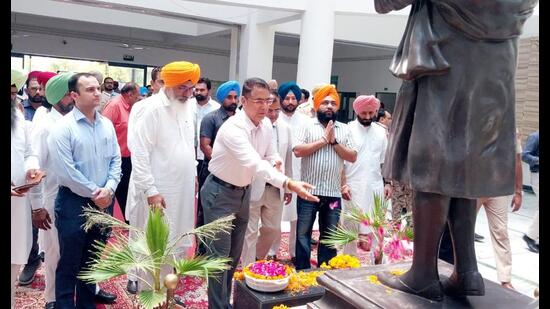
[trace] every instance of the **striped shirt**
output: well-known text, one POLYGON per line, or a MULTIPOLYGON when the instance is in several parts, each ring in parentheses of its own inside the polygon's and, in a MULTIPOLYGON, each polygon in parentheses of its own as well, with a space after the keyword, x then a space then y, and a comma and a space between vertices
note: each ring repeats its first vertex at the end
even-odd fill
MULTIPOLYGON (((326 145, 309 156, 302 158, 301 175, 301 180, 311 184, 317 187, 310 192, 316 196, 341 197, 341 178, 344 165, 344 160, 339 156, 331 145, 326 145)), ((294 141, 293 148, 298 145, 311 143, 319 140, 324 136, 325 128, 318 120, 317 118, 313 118, 311 122, 303 126, 296 136, 294 141)), ((357 151, 349 129, 346 124, 336 121, 334 126, 336 141, 340 144, 346 147, 357 151)))

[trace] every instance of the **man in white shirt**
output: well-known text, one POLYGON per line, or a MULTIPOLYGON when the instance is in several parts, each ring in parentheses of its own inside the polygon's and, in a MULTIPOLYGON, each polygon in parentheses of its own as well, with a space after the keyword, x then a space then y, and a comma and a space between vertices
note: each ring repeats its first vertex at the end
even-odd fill
MULTIPOLYGON (((170 237, 174 239, 183 233, 193 229, 195 214, 195 183, 196 179, 194 137, 194 116, 192 107, 188 99, 192 97, 193 88, 200 76, 200 69, 198 65, 183 61, 169 63, 161 69, 161 77, 165 85, 158 94, 152 96, 142 101, 146 107, 136 123, 129 127, 128 145, 132 152, 132 177, 136 199, 130 209, 130 220, 136 227, 144 227, 149 213, 149 206, 162 208, 170 226, 170 237)), ((188 237, 178 241, 178 255, 184 257, 193 246, 192 238, 188 237)))
POLYGON ((244 238, 249 217, 250 185, 253 178, 262 179, 278 188, 286 188, 297 193, 304 199, 314 201, 319 200, 306 190, 313 187, 309 184, 292 180, 276 169, 282 163, 275 151, 272 142, 273 129, 269 119, 264 119, 267 113, 268 106, 271 102, 268 83, 259 78, 251 78, 244 81, 241 99, 243 110, 227 120, 221 127, 217 135, 209 167, 210 174, 207 178, 201 190, 201 200, 203 208, 205 225, 219 218, 232 214, 237 217, 233 221, 234 228, 230 234, 219 234, 216 240, 208 245, 209 254, 216 256, 231 257, 231 268, 215 278, 208 279, 208 290, 209 308, 228 308, 230 299, 233 274, 241 256, 244 238))
POLYGON ((220 108, 220 104, 211 98, 211 81, 207 78, 201 77, 198 81, 194 88, 194 98, 190 99, 190 103, 195 106, 196 110, 196 125, 195 132, 196 138, 195 142, 197 165, 197 175, 202 167, 204 159, 204 154, 200 148, 200 139, 199 134, 200 132, 201 122, 205 115, 211 112, 220 108))
MULTIPOLYGON (((381 197, 389 198, 391 191, 389 184, 385 186, 381 174, 381 165, 383 164, 387 143, 386 131, 381 126, 371 125, 376 118, 378 109, 380 105, 380 101, 373 96, 361 95, 354 100, 353 104, 353 108, 356 114, 356 119, 347 124, 351 133, 358 150, 357 162, 345 162, 345 174, 346 184, 343 189, 344 197, 344 208, 348 207, 354 204, 361 208, 364 211, 370 212, 374 201, 373 194, 377 194, 381 197)), ((345 254, 356 254, 356 243, 354 242, 347 245, 344 249, 345 254)), ((369 234, 369 229, 361 224, 359 228, 361 234, 369 234)), ((370 249, 369 245, 361 242, 359 245, 365 250, 370 249)))
MULTIPOLYGON (((300 101, 302 94, 300 87, 295 82, 284 82, 278 89, 279 100, 281 101, 281 108, 282 112, 279 116, 278 122, 284 122, 290 127, 292 131, 297 132, 307 123, 312 120, 303 114, 296 112, 298 105, 298 101, 300 101)), ((293 263, 295 258, 297 213, 296 207, 297 199, 294 193, 290 203, 283 208, 282 221, 290 222, 289 241, 289 254, 293 263)), ((300 175, 301 159, 292 154, 292 174, 294 178, 300 180, 300 175)), ((281 236, 279 232, 274 240, 273 244, 268 254, 270 258, 275 258, 280 246, 281 236)))
POLYGON ((378 125, 385 129, 387 135, 389 135, 389 129, 391 125, 392 120, 392 116, 391 115, 388 111, 383 108, 379 108, 375 122, 378 125))
POLYGON ((60 254, 59 249, 58 233, 55 223, 54 206, 59 187, 56 176, 56 171, 53 165, 48 148, 47 140, 51 129, 59 120, 73 109, 74 105, 74 101, 69 94, 68 82, 73 73, 63 73, 53 77, 47 82, 45 94, 48 101, 52 106, 44 117, 34 124, 32 135, 33 146, 40 160, 40 164, 49 176, 42 183, 39 188, 39 196, 38 203, 32 203, 32 215, 33 225, 39 228, 45 255, 44 257, 45 273, 45 283, 44 296, 46 303, 45 309, 51 309, 55 308, 55 273, 60 254))
MULTIPOLYGON (((277 188, 261 179, 255 178, 251 186, 251 191, 249 215, 249 220, 244 242, 242 256, 242 265, 244 266, 253 262, 257 259, 264 259, 266 256, 275 239, 280 236, 281 230, 281 220, 283 209, 283 200, 287 206, 293 197, 291 193, 277 188), (258 230, 260 220, 261 218, 261 226, 258 230)), ((269 106, 267 116, 270 120, 273 126, 273 131, 272 140, 274 148, 282 159, 282 165, 285 175, 292 178, 292 143, 290 127, 283 121, 277 121, 279 116, 280 108, 279 97, 277 91, 271 90, 270 96, 273 101, 269 106)))

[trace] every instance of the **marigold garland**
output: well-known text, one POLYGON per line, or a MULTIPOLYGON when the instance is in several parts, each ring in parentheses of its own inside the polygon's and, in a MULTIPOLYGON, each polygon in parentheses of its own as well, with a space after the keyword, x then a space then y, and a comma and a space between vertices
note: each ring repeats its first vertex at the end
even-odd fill
POLYGON ((274 261, 270 261, 260 260, 261 261, 254 262, 243 268, 243 273, 247 276, 257 279, 266 280, 275 280, 287 278, 293 271, 293 269, 287 265, 282 264, 274 261))
POLYGON ((242 280, 240 281, 244 280, 244 275, 243 271, 235 271, 233 277, 233 279, 238 280, 242 280))
POLYGON ((353 256, 345 254, 341 254, 343 255, 338 255, 330 260, 328 264, 328 265, 324 262, 319 266, 323 269, 342 269, 357 268, 361 266, 359 259, 353 256))
POLYGON ((313 286, 317 286, 318 284, 316 279, 324 273, 324 271, 312 271, 306 272, 302 271, 298 272, 292 273, 289 279, 289 283, 286 290, 292 293, 298 293, 308 289, 309 287, 313 286))
POLYGON ((395 270, 390 270, 390 273, 395 276, 399 276, 403 275, 406 271, 402 269, 393 269, 395 270))
POLYGON ((282 304, 280 305, 275 306, 271 309, 289 309, 289 307, 285 305, 282 304))
POLYGON ((370 275, 368 276, 367 277, 368 281, 373 284, 381 284, 381 282, 379 281, 377 276, 375 275, 370 275))

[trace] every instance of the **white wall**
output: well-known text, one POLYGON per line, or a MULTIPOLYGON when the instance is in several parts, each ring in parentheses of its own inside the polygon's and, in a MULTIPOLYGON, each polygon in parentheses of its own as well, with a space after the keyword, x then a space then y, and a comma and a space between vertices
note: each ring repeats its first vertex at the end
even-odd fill
POLYGON ((84 39, 70 38, 52 35, 32 34, 31 37, 21 38, 12 37, 11 41, 13 45, 12 52, 21 53, 37 54, 50 56, 76 58, 92 60, 109 61, 124 63, 145 65, 152 66, 160 66, 173 61, 179 61, 183 60, 198 63, 201 67, 201 74, 208 77, 213 80, 219 80, 224 81, 228 79, 229 73, 229 56, 222 56, 205 54, 193 53, 182 51, 149 47, 145 50, 129 50, 115 46, 121 43, 115 43, 84 39), (135 57, 133 62, 123 61, 123 54, 131 54, 135 57), (65 45, 61 42, 64 40, 68 43, 65 45))
POLYGON ((401 85, 401 81, 393 76, 389 71, 390 59, 387 60, 356 61, 350 62, 335 62, 332 66, 332 75, 337 75, 339 79, 338 90, 345 92, 356 92, 359 94, 373 94, 377 91, 397 92, 401 85), (387 91, 383 89, 387 87, 387 91))

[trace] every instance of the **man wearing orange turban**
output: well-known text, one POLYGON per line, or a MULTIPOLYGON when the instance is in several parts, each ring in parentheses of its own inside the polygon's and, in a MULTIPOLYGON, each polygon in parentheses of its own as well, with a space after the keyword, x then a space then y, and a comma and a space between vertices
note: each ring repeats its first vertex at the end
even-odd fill
POLYGON ((344 166, 344 161, 355 162, 357 158, 357 153, 353 139, 347 125, 336 120, 340 103, 340 99, 336 89, 333 85, 324 85, 314 94, 313 106, 318 116, 305 124, 297 134, 293 148, 294 154, 302 159, 301 166, 301 180, 312 184, 316 187, 310 192, 319 198, 320 202, 314 202, 298 198, 297 203, 297 210, 298 214, 297 227, 296 261, 295 266, 297 270, 310 268, 311 244, 312 229, 317 212, 319 212, 319 222, 324 222, 320 229, 320 235, 317 260, 318 266, 336 256, 336 249, 327 246, 321 241, 326 238, 329 231, 337 228, 340 219, 341 203, 341 183, 344 166))
MULTIPOLYGON (((156 94, 143 100, 139 103, 142 107, 137 111, 132 107, 129 118, 127 144, 132 156, 132 170, 125 216, 133 226, 144 227, 146 222, 150 205, 164 209, 164 213, 170 224, 170 234, 173 238, 194 228, 195 214, 195 188, 196 176, 195 161, 195 107, 190 99, 193 95, 193 88, 201 76, 199 65, 183 61, 168 63, 161 70, 161 78, 164 82, 164 87, 156 94)), ((193 247, 192 238, 185 238, 177 241, 178 255, 182 256, 193 247)), ((136 278, 130 275, 128 287, 133 293, 138 291, 136 278)))

